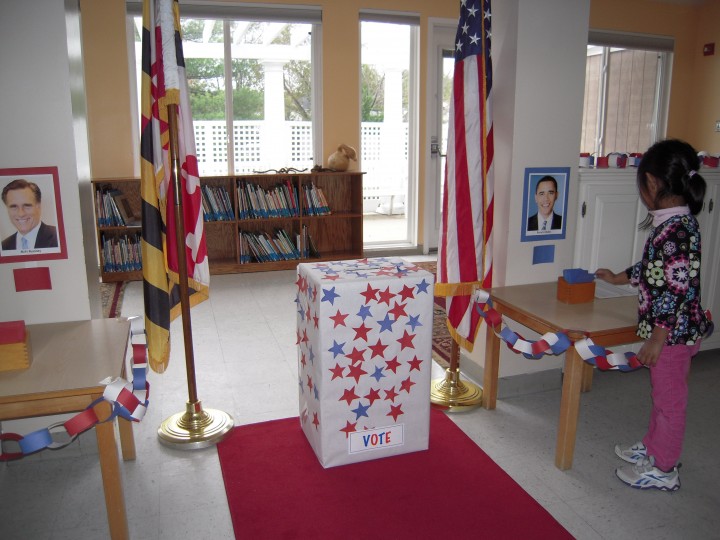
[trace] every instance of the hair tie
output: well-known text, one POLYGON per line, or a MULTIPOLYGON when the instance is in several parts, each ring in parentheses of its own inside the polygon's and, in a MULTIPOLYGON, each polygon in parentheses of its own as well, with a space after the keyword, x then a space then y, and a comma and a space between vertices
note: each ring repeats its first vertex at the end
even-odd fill
POLYGON ((690 170, 688 173, 688 178, 692 178, 698 172, 695 170, 690 170))

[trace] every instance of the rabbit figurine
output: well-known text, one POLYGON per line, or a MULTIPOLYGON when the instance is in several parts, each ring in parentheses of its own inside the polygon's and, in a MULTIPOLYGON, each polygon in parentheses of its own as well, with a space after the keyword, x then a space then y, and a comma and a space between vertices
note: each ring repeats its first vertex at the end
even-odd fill
POLYGON ((357 161, 357 156, 356 151, 354 148, 344 144, 339 144, 337 151, 330 155, 328 159, 328 168, 338 172, 346 171, 348 168, 350 160, 357 161))

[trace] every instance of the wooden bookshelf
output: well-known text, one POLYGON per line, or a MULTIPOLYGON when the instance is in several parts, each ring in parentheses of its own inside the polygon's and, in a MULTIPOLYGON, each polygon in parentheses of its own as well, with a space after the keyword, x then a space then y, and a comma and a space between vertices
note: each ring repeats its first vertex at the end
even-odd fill
MULTIPOLYGON (((228 215, 220 218, 209 207, 204 220, 210 272, 216 274, 294 269, 299 262, 340 260, 361 258, 363 254, 362 172, 322 173, 266 174, 202 177, 201 182, 202 188, 210 188, 216 203, 220 193, 226 193, 225 205, 229 204, 228 215), (292 240, 292 245, 302 253, 276 253, 275 259, 258 260, 243 238, 245 232, 264 246, 268 236, 273 239, 273 245, 285 249, 288 245, 287 239, 292 240), (242 193, 251 184, 255 193, 263 196, 275 208, 257 209, 256 213, 247 211, 249 198, 242 193), (316 201, 320 214, 314 214, 312 200, 316 201), (310 248, 307 236, 311 239, 315 254, 310 248), (327 214, 320 202, 327 202, 327 214), (306 196, 306 191, 312 191, 314 198, 306 196), (318 198, 318 190, 324 197, 324 201, 318 198)), ((120 244, 112 253, 134 253, 123 245, 141 235, 140 223, 119 223, 109 218, 108 213, 114 212, 111 201, 104 201, 109 195, 119 212, 119 203, 126 206, 120 217, 139 217, 141 207, 140 180, 136 178, 93 179, 97 240, 101 280, 105 282, 142 280, 142 271, 130 262, 107 260, 110 253, 107 243, 120 244)))

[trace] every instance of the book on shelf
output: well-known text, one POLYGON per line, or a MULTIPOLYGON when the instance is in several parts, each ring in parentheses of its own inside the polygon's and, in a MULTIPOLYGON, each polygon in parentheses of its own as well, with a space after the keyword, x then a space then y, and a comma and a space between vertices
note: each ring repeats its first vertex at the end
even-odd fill
POLYGON ((102 236, 103 271, 107 273, 116 272, 127 272, 138 271, 142 269, 142 260, 140 240, 140 234, 136 233, 131 235, 113 236, 102 236))

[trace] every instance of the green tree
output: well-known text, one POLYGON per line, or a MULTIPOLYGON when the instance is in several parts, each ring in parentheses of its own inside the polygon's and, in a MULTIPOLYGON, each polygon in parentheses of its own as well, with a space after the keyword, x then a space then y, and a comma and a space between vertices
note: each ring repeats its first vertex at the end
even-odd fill
POLYGON ((363 63, 361 71, 361 120, 364 122, 382 122, 384 119, 384 76, 371 66, 363 63))

